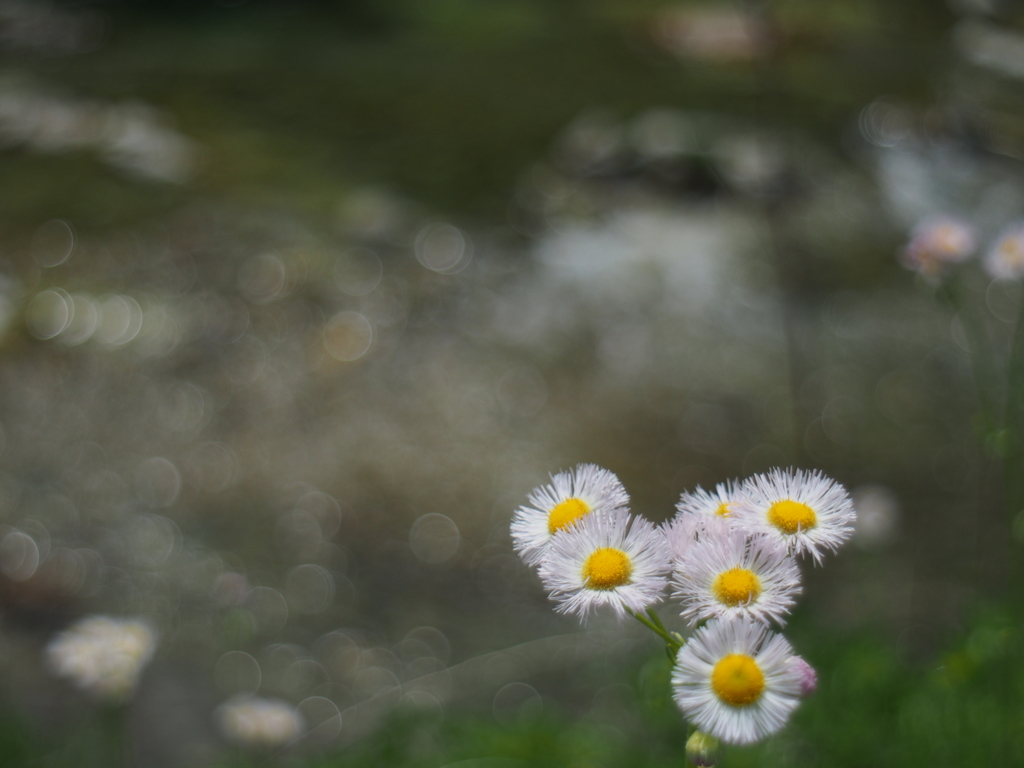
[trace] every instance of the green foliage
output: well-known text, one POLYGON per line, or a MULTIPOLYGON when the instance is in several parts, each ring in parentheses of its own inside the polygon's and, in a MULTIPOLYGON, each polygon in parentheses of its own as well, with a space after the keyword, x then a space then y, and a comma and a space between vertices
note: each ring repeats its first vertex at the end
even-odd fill
MULTIPOLYGON (((818 667, 820 686, 779 735, 753 747, 725 747, 722 768, 860 768, 962 767, 972 765, 1024 766, 1024 656, 1018 627, 1004 611, 988 611, 973 623, 949 652, 936 659, 866 634, 841 640, 835 637, 800 637, 799 644, 818 667)), ((589 700, 556 704, 547 699, 543 709, 529 708, 498 723, 487 701, 451 705, 443 719, 434 713, 398 712, 370 736, 345 747, 320 754, 239 755, 226 752, 222 765, 240 768, 279 764, 304 768, 355 768, 369 765, 396 768, 514 768, 525 765, 540 768, 683 768, 687 730, 670 696, 670 664, 654 654, 648 661, 621 671, 616 690, 627 692, 628 706, 597 707, 589 700)), ((88 749, 103 742, 102 734, 79 731, 67 738, 80 748, 55 747, 53 739, 31 738, 17 720, 0 719, 0 764, 62 766, 71 753, 80 768, 103 765, 104 750, 88 749)))

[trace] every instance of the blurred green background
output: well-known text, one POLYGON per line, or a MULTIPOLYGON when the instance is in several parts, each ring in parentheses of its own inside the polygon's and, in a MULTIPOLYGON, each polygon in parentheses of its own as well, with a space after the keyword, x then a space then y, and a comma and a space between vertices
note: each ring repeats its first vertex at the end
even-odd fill
MULTIPOLYGON (((850 488, 860 516, 853 542, 819 569, 804 563, 805 594, 785 634, 818 671, 821 686, 781 734, 756 747, 727 750, 723 766, 1024 765, 1024 654, 1006 559, 1024 527, 1003 512, 994 438, 981 427, 965 321, 895 259, 915 222, 941 212, 969 218, 985 242, 1024 213, 1024 12, 1012 0, 660 2, 548 0, 410 0, 49 3, 1 0, 0 34, 0 759, 11 765, 259 766, 682 766, 685 726, 669 695, 669 665, 654 638, 602 616, 585 625, 553 613, 534 574, 513 555, 507 527, 513 511, 549 474, 589 460, 620 475, 639 514, 665 521, 682 491, 779 466, 817 467, 850 488), (109 711, 48 673, 41 651, 56 631, 91 613, 146 617, 159 634, 158 651, 124 714, 130 750, 116 745, 109 711), (290 748, 251 752, 232 746, 217 727, 217 706, 234 694, 253 690, 297 704, 311 730, 290 748)), ((962 279, 964 304, 1001 349, 1017 316, 1021 287, 973 272, 962 279)))

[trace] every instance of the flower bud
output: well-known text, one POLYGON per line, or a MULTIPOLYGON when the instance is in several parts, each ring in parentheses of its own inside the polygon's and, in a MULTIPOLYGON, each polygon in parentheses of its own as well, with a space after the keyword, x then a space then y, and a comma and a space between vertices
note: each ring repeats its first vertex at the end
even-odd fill
POLYGON ((798 672, 800 679, 801 697, 806 698, 813 694, 817 687, 817 672, 801 657, 795 656, 791 659, 790 663, 798 672))
POLYGON ((720 751, 720 741, 714 737, 696 730, 689 738, 686 745, 686 756, 690 763, 699 768, 709 768, 717 763, 720 751))

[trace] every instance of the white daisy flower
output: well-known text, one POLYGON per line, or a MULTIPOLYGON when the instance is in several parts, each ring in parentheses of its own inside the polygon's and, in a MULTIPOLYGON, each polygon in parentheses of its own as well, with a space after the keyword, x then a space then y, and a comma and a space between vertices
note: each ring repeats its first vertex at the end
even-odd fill
POLYGON ((1018 222, 1003 230, 995 244, 987 254, 984 263, 987 272, 994 278, 1009 280, 1024 278, 1024 223, 1018 222))
POLYGON ((748 619, 735 617, 714 620, 696 632, 678 652, 672 676, 673 697, 685 716, 701 730, 729 743, 746 744, 755 742, 781 729, 800 702, 801 690, 800 673, 790 661, 793 657, 791 646, 783 636, 769 631, 762 625, 748 619))
POLYGON ((550 484, 537 487, 528 495, 528 504, 516 510, 510 525, 514 548, 528 565, 538 565, 544 557, 546 549, 556 533, 570 528, 592 513, 607 513, 626 508, 629 498, 622 484, 612 472, 591 464, 581 464, 574 469, 553 475, 550 484))
POLYGON ((559 612, 575 614, 585 619, 590 611, 607 604, 621 617, 628 611, 638 612, 659 601, 668 579, 670 556, 667 542, 663 531, 642 518, 632 518, 624 509, 605 515, 589 515, 554 538, 540 567, 540 576, 559 612))
POLYGON ((718 535, 728 529, 718 525, 714 521, 722 521, 730 517, 741 487, 737 481, 733 480, 717 484, 713 492, 709 492, 698 486, 694 492, 684 492, 676 506, 677 513, 673 519, 665 524, 665 529, 674 560, 679 560, 701 537, 718 535))
POLYGON ((684 514, 690 513, 704 516, 727 517, 731 514, 732 508, 740 490, 741 486, 735 479, 718 484, 711 493, 698 486, 693 492, 684 492, 676 506, 679 513, 684 514))
POLYGON ((705 535, 677 561, 673 578, 673 597, 681 601, 683 608, 681 615, 693 624, 705 619, 732 616, 744 616, 765 624, 775 621, 783 625, 783 615, 789 612, 801 590, 799 569, 782 544, 765 536, 749 536, 740 530, 731 530, 724 520, 709 520, 707 530, 715 535, 705 535))
POLYGON ((782 543, 795 555, 810 553, 819 564, 826 551, 834 551, 849 538, 853 530, 852 525, 856 517, 850 496, 844 487, 817 471, 786 471, 776 468, 764 474, 754 476, 745 483, 732 518, 736 525, 753 533, 762 533, 782 543))

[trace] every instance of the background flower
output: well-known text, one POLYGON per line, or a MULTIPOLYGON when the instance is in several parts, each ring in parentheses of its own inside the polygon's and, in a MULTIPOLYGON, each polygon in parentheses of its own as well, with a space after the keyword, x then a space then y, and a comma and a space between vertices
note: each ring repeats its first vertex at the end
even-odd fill
POLYGON ((273 749, 285 745, 299 737, 305 729, 303 718, 295 707, 281 700, 247 696, 241 696, 222 704, 218 711, 218 717, 223 734, 230 740, 249 747, 273 749))
POLYGON ((152 657, 156 646, 156 636, 145 621, 133 619, 118 619, 102 616, 94 616, 82 620, 55 636, 46 647, 46 658, 53 673, 68 680, 99 699, 120 700, 129 698, 133 693, 141 673, 152 657))

